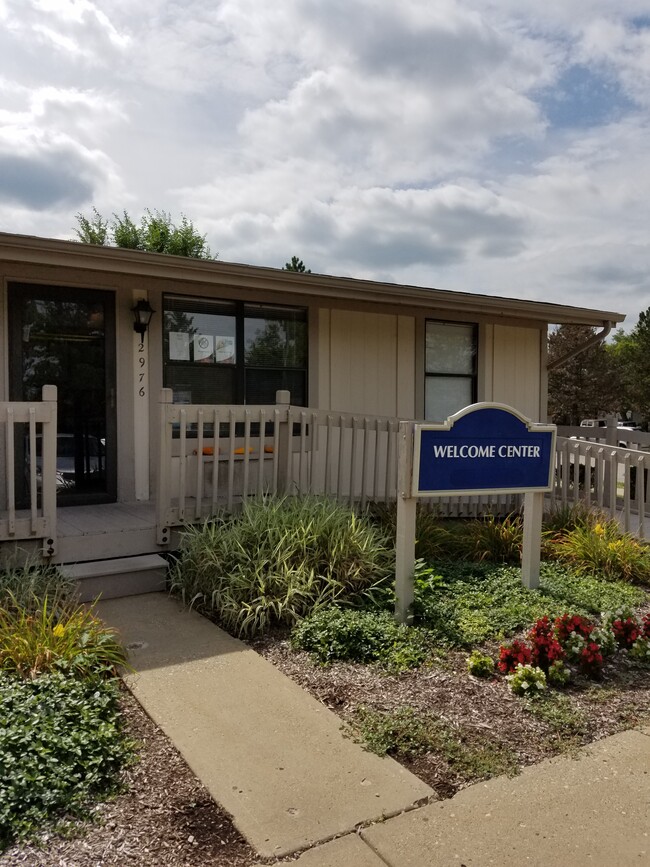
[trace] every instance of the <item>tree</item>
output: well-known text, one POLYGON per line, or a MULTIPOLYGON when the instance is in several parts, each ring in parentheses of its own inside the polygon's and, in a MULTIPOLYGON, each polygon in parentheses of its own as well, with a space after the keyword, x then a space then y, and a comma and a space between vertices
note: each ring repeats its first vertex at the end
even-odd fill
MULTIPOLYGON (((577 425, 584 418, 593 418, 621 410, 623 406, 623 396, 621 391, 617 359, 601 342, 571 358, 549 372, 548 383, 549 413, 555 423, 577 425)), ((577 325, 563 325, 549 335, 548 346, 549 363, 562 358, 573 350, 583 346, 596 332, 594 328, 577 325)))
POLYGON ((218 254, 213 256, 206 242, 206 236, 199 234, 192 222, 182 215, 178 225, 173 222, 170 214, 164 211, 151 212, 148 208, 139 224, 135 223, 125 209, 121 216, 114 214, 112 221, 105 220, 94 207, 90 218, 80 213, 76 215, 78 227, 74 230, 80 243, 117 246, 118 247, 202 259, 216 259, 218 254))
POLYGON ((290 262, 285 263, 283 270, 284 270, 302 273, 311 273, 311 270, 306 268, 302 260, 297 257, 298 256, 293 256, 290 262))
POLYGON ((621 329, 617 332, 610 350, 611 355, 616 359, 621 378, 621 386, 627 398, 627 408, 639 414, 647 422, 650 418, 650 307, 645 311, 641 312, 636 327, 627 335, 621 329))

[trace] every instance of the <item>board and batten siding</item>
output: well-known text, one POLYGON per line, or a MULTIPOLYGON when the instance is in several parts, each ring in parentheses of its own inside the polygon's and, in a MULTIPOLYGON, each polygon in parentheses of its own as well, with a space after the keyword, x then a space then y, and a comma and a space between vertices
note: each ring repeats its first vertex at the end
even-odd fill
POLYGON ((321 409, 362 414, 409 418, 415 418, 415 320, 413 316, 321 308, 319 315, 318 402, 321 409))
POLYGON ((538 328, 498 325, 485 325, 482 331, 485 342, 481 358, 485 366, 484 373, 485 395, 483 399, 490 400, 510 405, 534 421, 545 420, 545 397, 541 393, 541 371, 544 355, 546 332, 538 328))

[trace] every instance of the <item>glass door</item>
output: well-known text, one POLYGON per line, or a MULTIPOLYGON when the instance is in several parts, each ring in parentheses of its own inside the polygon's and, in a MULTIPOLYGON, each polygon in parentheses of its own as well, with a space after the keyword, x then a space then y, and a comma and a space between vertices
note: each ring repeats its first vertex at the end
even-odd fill
MULTIPOLYGON (((103 291, 13 283, 9 285, 10 361, 10 399, 18 401, 39 401, 44 384, 56 384, 58 391, 57 450, 57 502, 61 505, 76 505, 116 501, 115 332, 114 294, 103 291)), ((28 443, 25 437, 18 454, 18 464, 26 465, 28 443)), ((16 478, 22 480, 26 475, 17 471, 16 478)), ((41 445, 37 440, 37 464, 41 445)))

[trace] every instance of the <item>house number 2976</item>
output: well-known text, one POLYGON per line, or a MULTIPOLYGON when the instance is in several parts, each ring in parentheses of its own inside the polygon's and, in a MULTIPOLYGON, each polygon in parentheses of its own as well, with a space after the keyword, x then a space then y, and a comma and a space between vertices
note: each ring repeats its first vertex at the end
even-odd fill
POLYGON ((138 393, 140 397, 145 397, 146 395, 145 385, 141 384, 145 382, 146 357, 144 354, 144 343, 138 343, 138 357, 137 362, 139 367, 138 378, 140 385, 138 393))

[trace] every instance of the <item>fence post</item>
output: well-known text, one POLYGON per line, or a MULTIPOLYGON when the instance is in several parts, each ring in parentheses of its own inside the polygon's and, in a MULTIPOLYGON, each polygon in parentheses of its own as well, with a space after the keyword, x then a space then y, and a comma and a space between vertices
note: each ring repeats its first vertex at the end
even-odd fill
POLYGON ((170 530, 167 524, 167 516, 170 504, 172 454, 171 453, 171 437, 168 432, 167 415, 167 406, 173 404, 173 390, 168 388, 162 388, 160 394, 160 418, 158 435, 159 439, 159 464, 157 484, 157 500, 156 505, 157 527, 157 538, 158 544, 165 545, 170 542, 170 530))
POLYGON ((276 407, 282 411, 281 416, 283 420, 278 423, 279 430, 278 441, 278 493, 289 493, 291 482, 291 446, 292 440, 290 426, 291 415, 290 410, 290 392, 286 390, 277 390, 276 395, 276 407))
POLYGON ((49 558, 56 553, 57 545, 57 502, 56 473, 57 451, 57 387, 53 385, 44 385, 42 389, 42 402, 50 404, 50 421, 42 427, 42 510, 48 534, 43 543, 43 555, 49 558))
MULTIPOLYGON (((616 496, 611 503, 611 476, 612 472, 611 463, 608 459, 605 465, 604 490, 604 506, 610 509, 616 510, 616 496)), ((618 446, 618 440, 617 419, 615 415, 611 414, 607 416, 607 423, 605 431, 605 441, 607 446, 618 446)))
POLYGON ((399 428, 399 451, 396 530, 396 569, 395 592, 396 596, 395 613, 396 620, 400 623, 411 623, 413 616, 415 549, 417 502, 412 493, 413 423, 401 422, 399 428))

